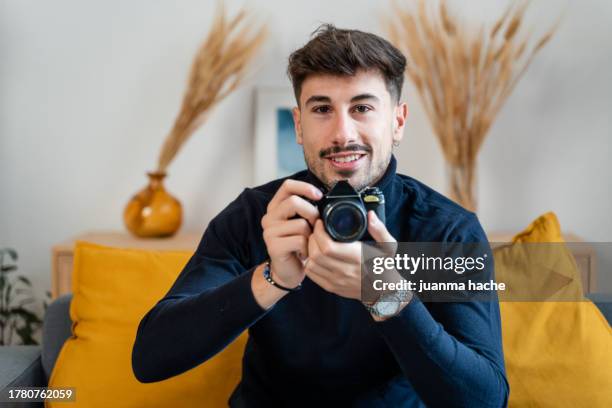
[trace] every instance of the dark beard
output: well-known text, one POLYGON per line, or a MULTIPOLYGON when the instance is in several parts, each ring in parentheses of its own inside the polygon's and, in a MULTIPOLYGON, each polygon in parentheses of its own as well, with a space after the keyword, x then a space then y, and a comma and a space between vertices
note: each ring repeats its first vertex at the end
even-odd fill
MULTIPOLYGON (((304 150, 303 149, 304 160, 309 170, 325 185, 328 190, 340 179, 348 179, 355 174, 353 170, 342 170, 336 171, 339 177, 329 181, 325 176, 323 169, 319 172, 316 166, 316 158, 311 162, 308 158, 304 150)), ((366 174, 366 181, 357 185, 352 185, 356 191, 361 191, 366 187, 371 186, 377 182, 384 174, 391 160, 392 152, 391 150, 388 156, 384 162, 376 168, 373 168, 372 171, 366 174)))

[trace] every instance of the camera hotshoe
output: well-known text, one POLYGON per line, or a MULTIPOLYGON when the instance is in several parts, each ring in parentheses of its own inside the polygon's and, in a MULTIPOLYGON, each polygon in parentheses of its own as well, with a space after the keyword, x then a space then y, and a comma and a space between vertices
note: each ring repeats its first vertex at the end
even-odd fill
POLYGON ((351 242, 359 240, 365 236, 369 237, 367 231, 367 212, 372 209, 381 221, 385 224, 385 200, 382 191, 376 187, 367 187, 360 192, 356 191, 346 180, 339 180, 323 198, 314 203, 318 208, 320 217, 328 234, 336 241, 343 242, 351 242))

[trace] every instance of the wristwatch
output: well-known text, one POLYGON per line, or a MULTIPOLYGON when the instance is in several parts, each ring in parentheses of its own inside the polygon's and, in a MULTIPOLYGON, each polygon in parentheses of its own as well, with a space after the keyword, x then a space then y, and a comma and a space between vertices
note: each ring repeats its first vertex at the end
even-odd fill
POLYGON ((374 304, 368 305, 367 303, 363 303, 367 310, 374 316, 385 318, 391 317, 399 313, 402 303, 410 302, 413 296, 412 290, 399 290, 394 292, 382 294, 374 304))

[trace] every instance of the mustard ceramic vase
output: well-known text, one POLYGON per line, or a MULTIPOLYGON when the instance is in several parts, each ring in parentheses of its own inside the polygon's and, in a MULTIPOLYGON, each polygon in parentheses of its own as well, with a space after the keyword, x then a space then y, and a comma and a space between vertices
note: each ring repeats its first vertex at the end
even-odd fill
POLYGON ((165 190, 163 183, 166 174, 158 172, 148 172, 149 184, 143 189, 133 196, 125 208, 123 216, 124 222, 128 230, 133 234, 139 237, 168 237, 173 235, 180 227, 182 220, 182 207, 179 201, 165 190))

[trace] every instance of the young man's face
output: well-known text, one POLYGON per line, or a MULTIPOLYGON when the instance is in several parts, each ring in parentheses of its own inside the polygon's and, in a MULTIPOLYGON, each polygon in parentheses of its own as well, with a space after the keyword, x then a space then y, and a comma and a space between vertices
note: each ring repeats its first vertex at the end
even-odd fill
POLYGON ((377 71, 361 71, 353 76, 312 75, 306 78, 302 85, 299 107, 293 109, 297 142, 303 146, 305 159, 309 169, 328 187, 336 181, 346 178, 358 190, 373 184, 381 178, 390 161, 393 143, 401 140, 407 112, 406 103, 396 104, 386 87, 383 76, 377 71))

